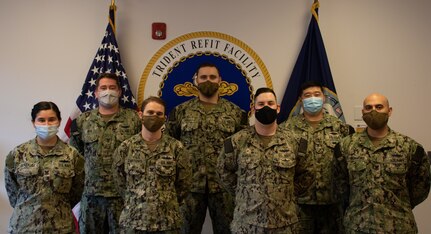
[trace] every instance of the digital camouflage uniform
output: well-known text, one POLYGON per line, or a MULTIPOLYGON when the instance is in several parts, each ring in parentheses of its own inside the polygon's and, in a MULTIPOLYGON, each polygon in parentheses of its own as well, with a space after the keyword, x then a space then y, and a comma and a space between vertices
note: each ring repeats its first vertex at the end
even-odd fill
POLYGON ((103 232, 105 226, 109 224, 109 228, 113 233, 118 232, 118 221, 122 208, 123 203, 114 183, 112 174, 113 152, 123 141, 140 132, 142 125, 141 121, 135 110, 120 108, 118 112, 109 121, 105 122, 97 109, 82 113, 78 118, 73 121, 71 128, 71 133, 70 144, 78 149, 84 157, 85 161, 85 170, 86 174, 84 192, 81 201, 79 223, 81 233, 98 233, 103 232), (108 223, 104 222, 108 218, 108 223))
POLYGON ((336 159, 335 169, 341 196, 345 199, 347 208, 344 218, 344 224, 347 233, 418 233, 417 228, 413 214, 412 209, 427 198, 430 187, 430 162, 422 146, 410 138, 394 131, 390 130, 388 134, 377 147, 373 145, 366 131, 357 133, 342 140, 336 149, 335 155, 336 159))
POLYGON ((321 233, 334 234, 343 232, 342 223, 342 218, 343 214, 340 202, 336 200, 335 187, 333 175, 333 158, 335 145, 344 137, 355 132, 352 127, 344 123, 334 116, 324 113, 323 118, 315 128, 308 123, 303 114, 292 117, 287 121, 280 125, 286 128, 292 132, 299 147, 298 152, 299 161, 302 169, 296 172, 295 183, 295 190, 300 211, 301 233, 321 233))
POLYGON ((189 234, 200 233, 205 219, 207 206, 210 212, 214 233, 220 233, 224 234, 229 233, 229 225, 232 219, 233 211, 233 202, 231 197, 222 188, 217 179, 216 170, 217 159, 225 139, 241 129, 248 126, 248 118, 246 113, 237 106, 225 99, 220 98, 217 104, 207 111, 198 98, 194 98, 177 106, 169 115, 169 120, 166 128, 169 134, 182 142, 191 155, 192 159, 192 186, 190 195, 186 200, 188 209, 184 226, 183 232, 189 234))
POLYGON ((123 142, 117 149, 114 154, 114 176, 118 190, 123 198, 125 203, 120 218, 120 225, 126 234, 126 230, 156 232, 163 232, 171 230, 180 230, 182 222, 180 207, 184 204, 184 200, 190 189, 191 183, 191 165, 190 156, 184 148, 181 142, 169 136, 164 134, 153 152, 150 150, 140 134, 138 134, 123 142))
POLYGON ((221 182, 235 199, 235 206, 234 217, 231 225, 231 229, 233 233, 249 234, 254 233, 281 233, 285 234, 294 233, 299 233, 297 229, 298 219, 298 211, 296 201, 294 194, 294 179, 296 167, 296 145, 285 130, 278 128, 268 145, 265 147, 256 132, 254 125, 235 134, 224 143, 224 147, 220 155, 217 167, 221 182))
POLYGON ((75 233, 75 227, 71 210, 75 204, 79 202, 84 186, 84 160, 77 150, 67 145, 58 139, 56 145, 46 153, 43 150, 36 142, 35 138, 18 146, 7 155, 5 165, 5 182, 10 204, 14 209, 10 220, 8 233, 75 233))

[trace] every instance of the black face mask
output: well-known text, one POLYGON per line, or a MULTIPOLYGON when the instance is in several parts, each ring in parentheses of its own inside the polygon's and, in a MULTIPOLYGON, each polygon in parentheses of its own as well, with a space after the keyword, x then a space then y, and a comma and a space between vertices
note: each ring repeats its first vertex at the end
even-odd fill
POLYGON ((275 109, 273 109, 268 106, 264 106, 263 108, 259 109, 255 109, 255 116, 258 121, 263 124, 266 125, 273 123, 276 120, 277 116, 277 110, 275 109))

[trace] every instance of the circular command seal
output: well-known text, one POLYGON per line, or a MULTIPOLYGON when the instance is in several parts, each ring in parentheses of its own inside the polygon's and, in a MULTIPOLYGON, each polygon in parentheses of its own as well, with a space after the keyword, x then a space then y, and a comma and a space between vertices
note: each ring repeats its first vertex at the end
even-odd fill
POLYGON ((145 68, 140 81, 138 91, 138 107, 147 96, 160 96, 167 104, 167 115, 177 105, 182 103, 198 95, 197 89, 193 82, 193 77, 198 66, 203 63, 211 63, 216 65, 219 69, 222 81, 219 91, 220 96, 234 103, 250 114, 254 90, 260 87, 267 87, 272 88, 272 82, 269 74, 264 64, 257 54, 248 46, 243 42, 229 35, 217 32, 204 31, 185 34, 173 39, 156 52, 145 68))

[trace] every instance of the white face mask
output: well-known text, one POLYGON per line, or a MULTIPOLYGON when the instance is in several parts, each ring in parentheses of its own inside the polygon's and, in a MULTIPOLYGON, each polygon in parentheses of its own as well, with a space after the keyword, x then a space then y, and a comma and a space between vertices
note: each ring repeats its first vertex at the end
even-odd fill
POLYGON ((98 101, 99 99, 99 105, 109 108, 119 103, 118 102, 119 98, 118 91, 114 90, 107 89, 99 92, 98 101))
POLYGON ((44 140, 50 139, 51 138, 57 134, 58 130, 58 126, 54 125, 35 125, 35 130, 38 137, 44 140))

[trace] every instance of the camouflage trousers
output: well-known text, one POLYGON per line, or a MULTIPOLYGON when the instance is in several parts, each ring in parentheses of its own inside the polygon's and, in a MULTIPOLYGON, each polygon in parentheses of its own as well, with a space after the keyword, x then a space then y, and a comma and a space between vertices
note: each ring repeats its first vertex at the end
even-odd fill
POLYGON ((242 223, 240 224, 232 225, 232 233, 235 234, 302 234, 298 229, 298 223, 290 225, 286 227, 274 228, 266 228, 248 224, 244 224, 242 223))
POLYGON ((80 208, 79 224, 80 234, 99 234, 106 233, 113 234, 120 233, 119 220, 121 212, 123 208, 123 200, 118 197, 108 198, 100 196, 87 196, 83 195, 81 199, 80 208))
POLYGON ((299 210, 300 232, 302 234, 344 234, 343 221, 343 214, 341 206, 337 204, 323 205, 311 205, 299 204, 299 210))
MULTIPOLYGON (((348 234, 368 234, 373 233, 378 234, 382 234, 391 233, 389 232, 381 232, 377 231, 371 232, 366 232, 358 231, 351 229, 344 229, 346 230, 345 233, 348 234)), ((419 232, 413 231, 407 231, 405 232, 401 232, 399 233, 406 234, 416 234, 419 232)))
POLYGON ((123 234, 180 234, 180 230, 176 230, 158 231, 151 232, 147 231, 136 230, 130 229, 125 229, 123 227, 120 233, 123 234))
POLYGON ((203 224, 205 220, 207 209, 208 208, 212 223, 213 233, 216 234, 230 234, 230 223, 232 222, 233 216, 234 207, 233 198, 229 194, 224 192, 219 193, 189 193, 186 199, 185 216, 183 221, 184 221, 181 232, 184 234, 201 234, 203 224))

